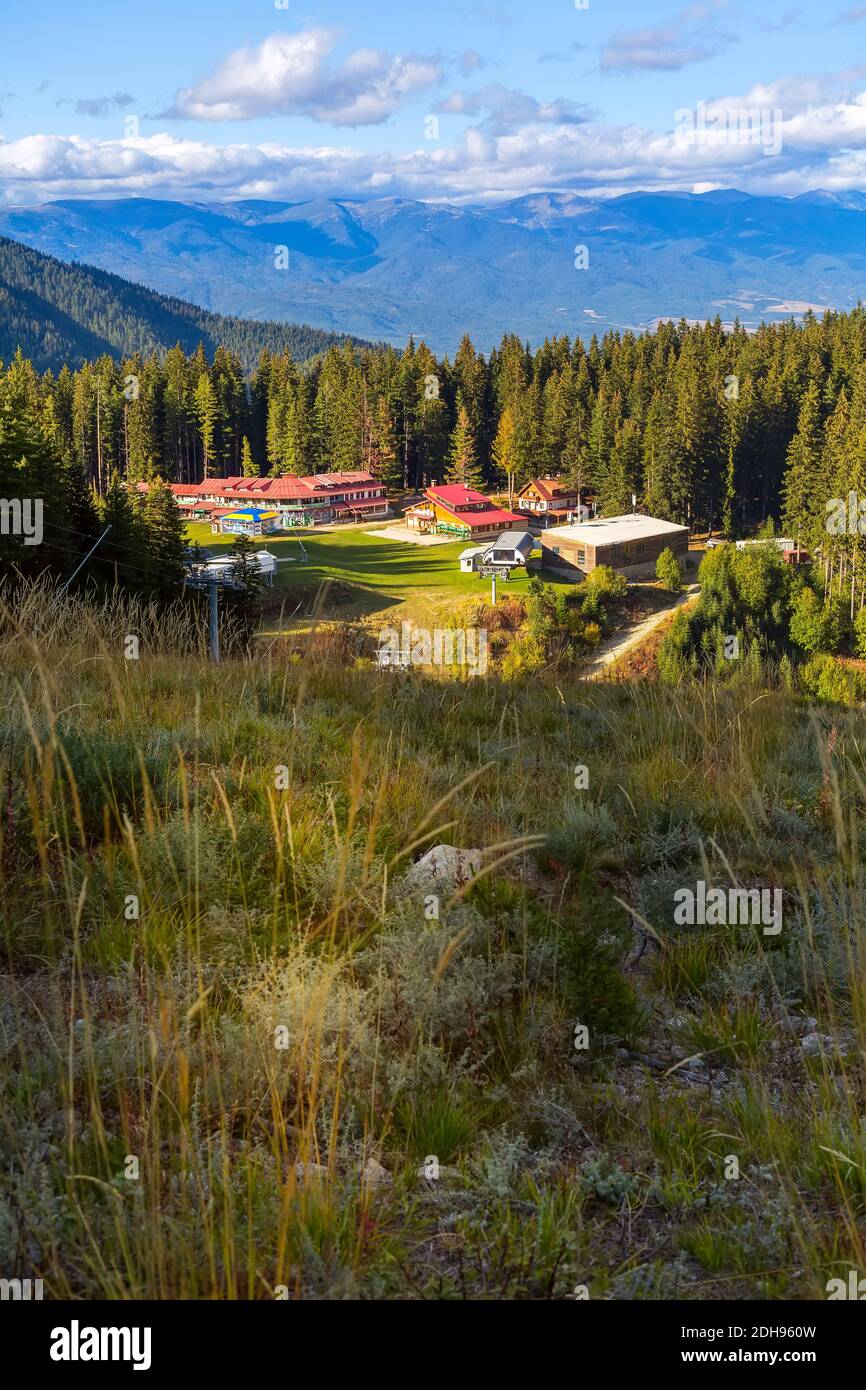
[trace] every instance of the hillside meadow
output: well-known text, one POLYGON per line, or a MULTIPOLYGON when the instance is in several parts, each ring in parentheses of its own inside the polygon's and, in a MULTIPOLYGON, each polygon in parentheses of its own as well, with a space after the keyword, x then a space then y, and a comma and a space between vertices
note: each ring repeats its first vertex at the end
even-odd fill
MULTIPOLYGON (((267 594, 269 611, 282 609, 284 618, 289 618, 298 606, 317 596, 322 585, 327 583, 326 607, 343 619, 374 617, 389 621, 411 614, 416 620, 434 620, 455 604, 490 595, 490 582, 460 571, 459 555, 470 543, 462 540, 424 546, 376 534, 378 528, 342 527, 299 528, 298 534, 277 534, 255 539, 256 548, 269 550, 278 560, 272 593, 267 594)), ((186 526, 189 541, 217 554, 231 548, 232 535, 213 534, 209 523, 194 522, 186 526)), ((526 572, 516 568, 508 582, 499 582, 502 594, 525 594, 530 579, 526 572)))
POLYGON ((554 670, 514 681, 375 669, 337 624, 212 667, 193 610, 50 595, 38 586, 0 614, 0 874, 0 1267, 44 1279, 47 1298, 776 1299, 823 1297, 827 1280, 865 1266, 864 1040, 863 721, 860 709, 814 707, 746 675, 724 687, 581 681, 554 670), (782 889, 783 929, 775 936, 750 926, 676 926, 673 895, 697 883, 782 889), (480 851, 482 868, 471 882, 420 895, 404 882, 411 863, 438 844, 480 851), (128 634, 139 636, 138 659, 126 659, 128 634))

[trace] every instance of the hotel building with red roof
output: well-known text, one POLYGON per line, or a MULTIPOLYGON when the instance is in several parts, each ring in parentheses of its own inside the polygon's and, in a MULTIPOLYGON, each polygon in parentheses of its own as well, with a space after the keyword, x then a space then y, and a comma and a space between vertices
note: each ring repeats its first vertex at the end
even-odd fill
POLYGON ((406 510, 404 519, 410 528, 423 532, 455 536, 462 539, 480 538, 513 529, 523 524, 526 519, 515 513, 500 509, 493 501, 482 493, 463 484, 451 484, 426 488, 421 501, 406 510))
MULTIPOLYGON (((202 517, 216 521, 221 513, 243 507, 261 507, 278 512, 283 523, 308 525, 341 521, 361 521, 387 516, 389 512, 385 486, 368 472, 357 471, 305 476, 207 478, 198 483, 171 483, 169 487, 182 514, 190 518, 202 517)), ((147 491, 147 483, 138 484, 140 490, 147 491)))

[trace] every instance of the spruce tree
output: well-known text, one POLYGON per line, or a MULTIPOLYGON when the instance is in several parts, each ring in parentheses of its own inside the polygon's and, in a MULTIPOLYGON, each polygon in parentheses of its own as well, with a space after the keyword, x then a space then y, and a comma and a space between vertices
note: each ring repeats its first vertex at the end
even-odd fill
POLYGON ((185 560, 187 547, 186 528, 172 494, 163 479, 157 479, 149 485, 142 510, 145 550, 150 563, 150 587, 162 597, 168 599, 176 597, 182 589, 185 577, 185 560))
POLYGON ((450 484, 462 483, 471 488, 480 488, 483 484, 483 473, 477 459, 474 433, 466 407, 461 404, 458 411, 457 421, 451 439, 446 482, 450 484))
POLYGON ((207 479, 213 471, 214 465, 216 426, 218 415, 217 403, 213 386, 208 375, 205 371, 199 378, 195 391, 195 410, 198 424, 201 452, 203 477, 207 479))
POLYGON ((226 607, 240 625, 244 642, 249 646, 256 630, 261 611, 264 586, 260 567, 255 559, 257 548, 250 537, 242 534, 234 538, 230 549, 231 565, 229 574, 233 586, 225 591, 226 607))
POLYGON ((242 442, 241 469, 243 477, 253 477, 258 476, 258 470, 253 459, 250 443, 248 437, 244 436, 242 442))
POLYGON ((797 430, 787 449, 787 465, 783 488, 783 527, 786 534, 808 546, 813 546, 819 538, 824 512, 820 511, 823 434, 822 416, 818 386, 813 381, 807 389, 798 417, 797 430))
POLYGON ((509 506, 513 506, 514 481, 517 464, 514 415, 511 407, 507 406, 501 415, 492 450, 492 455, 496 470, 495 481, 500 484, 505 481, 508 488, 509 506))

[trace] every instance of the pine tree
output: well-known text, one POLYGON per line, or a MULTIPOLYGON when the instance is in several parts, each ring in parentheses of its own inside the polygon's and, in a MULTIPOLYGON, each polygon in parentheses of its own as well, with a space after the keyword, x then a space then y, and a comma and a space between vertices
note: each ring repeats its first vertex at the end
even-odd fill
POLYGON ((203 477, 207 480, 213 467, 216 429, 218 414, 216 398, 209 375, 205 371, 199 378, 195 391, 195 406, 201 444, 203 477))
POLYGON ((539 463, 543 453, 542 438, 542 400, 538 378, 532 380, 526 391, 519 397, 514 406, 515 481, 521 485, 540 472, 539 463))
POLYGON ((843 501, 847 509, 850 473, 848 450, 851 430, 848 392, 844 388, 840 393, 834 409, 826 423, 820 473, 820 490, 816 497, 816 521, 814 531, 810 531, 810 538, 820 536, 819 542, 823 559, 825 587, 826 592, 841 591, 848 536, 827 529, 828 504, 836 499, 843 501))
POLYGON ((816 505, 820 502, 823 437, 820 398, 817 384, 813 381, 807 389, 799 414, 796 432, 787 450, 787 465, 783 489, 783 526, 786 534, 810 546, 815 544, 824 514, 816 505))
POLYGON ((514 415, 511 407, 507 406, 501 415, 492 450, 492 456, 497 472, 496 483, 506 482, 508 487, 509 507, 513 506, 514 481, 517 464, 514 415))
POLYGON ((258 476, 258 470, 253 459, 250 443, 248 437, 244 436, 242 441, 241 472, 244 477, 253 477, 258 476))
POLYGON ((147 550, 141 504, 133 500, 118 473, 114 472, 109 479, 105 492, 99 503, 99 521, 101 529, 111 528, 88 566, 90 572, 116 587, 150 587, 153 582, 153 574, 147 550))
POLYGON ((448 469, 446 475, 446 480, 449 484, 462 483, 471 488, 480 488, 483 484, 483 474, 477 460, 474 434, 466 407, 461 404, 451 440, 448 469))
POLYGON ((366 467, 374 476, 391 488, 399 488, 402 482, 402 474, 393 420, 387 402, 383 397, 379 399, 369 427, 369 437, 365 460, 366 467))
POLYGON ((162 597, 168 599, 178 596, 185 580, 186 529, 173 496, 163 479, 156 479, 149 486, 142 509, 145 553, 149 559, 151 576, 150 587, 162 597))
POLYGON ((641 453, 640 444, 640 430, 635 421, 626 418, 618 427, 615 434, 608 467, 597 497, 598 511, 604 515, 618 515, 634 511, 633 497, 639 490, 639 474, 641 453))
POLYGON ((230 576, 233 587, 226 591, 226 606, 240 626, 244 640, 249 646, 257 627, 261 611, 264 586, 260 567, 255 559, 256 547, 251 538, 244 535, 238 535, 233 541, 230 550, 231 561, 230 576))

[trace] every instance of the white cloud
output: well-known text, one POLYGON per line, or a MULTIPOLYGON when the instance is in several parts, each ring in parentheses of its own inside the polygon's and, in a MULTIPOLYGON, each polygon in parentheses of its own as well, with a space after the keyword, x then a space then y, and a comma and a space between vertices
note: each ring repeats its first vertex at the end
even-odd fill
POLYGON ((571 63, 580 51, 584 51, 588 45, 578 41, 574 41, 565 48, 560 50, 548 50, 539 55, 538 63, 571 63))
POLYGON ((435 107, 439 112, 474 116, 485 113, 482 125, 488 133, 503 134, 534 124, 565 125, 586 121, 590 113, 589 108, 564 98, 558 98, 549 102, 540 102, 526 93, 496 83, 473 91, 455 90, 435 107))
POLYGON ((56 107, 67 105, 74 106, 76 114, 81 116, 104 117, 112 112, 126 108, 133 104, 134 98, 127 92, 117 92, 109 96, 89 98, 62 98, 55 103, 56 107))
POLYGON ((463 75, 467 77, 485 66, 484 60, 478 52, 474 50, 467 50, 460 56, 460 69, 463 75))
POLYGON ((8 202, 35 202, 47 197, 140 195, 203 199, 246 197, 301 199, 316 196, 379 196, 388 194, 425 199, 477 202, 550 188, 601 194, 633 189, 738 187, 755 192, 799 193, 818 186, 837 190, 866 186, 866 93, 860 70, 831 75, 785 78, 706 103, 708 115, 750 110, 771 115, 774 154, 765 152, 768 142, 721 138, 690 139, 672 113, 667 132, 603 123, 505 89, 483 89, 472 99, 465 92, 445 102, 480 117, 455 143, 424 143, 405 153, 366 151, 336 144, 299 147, 277 142, 220 144, 163 133, 138 138, 99 140, 76 136, 35 135, 0 143, 0 179, 8 202))
POLYGON ((693 4, 666 23, 657 26, 619 30, 612 35, 602 52, 600 67, 603 72, 677 71, 687 66, 713 58, 729 45, 737 40, 737 36, 718 27, 717 12, 726 8, 725 0, 716 0, 715 4, 693 4))
POLYGON ((340 126, 359 126, 381 123, 397 111, 407 98, 442 82, 443 63, 437 56, 391 55, 376 49, 361 49, 351 53, 341 65, 328 62, 340 36, 336 29, 319 27, 292 34, 272 34, 255 48, 238 49, 229 54, 213 73, 177 93, 168 116, 204 120, 229 121, 282 114, 298 114, 340 126))

